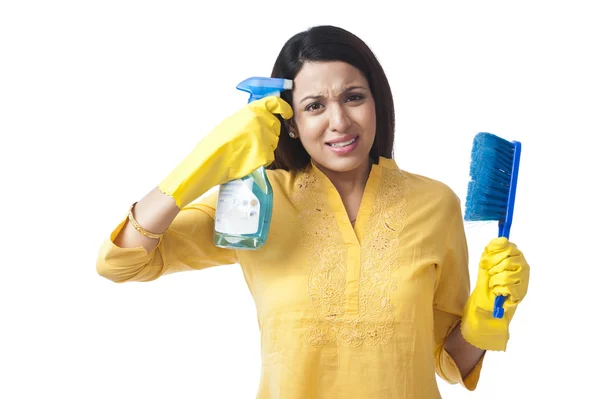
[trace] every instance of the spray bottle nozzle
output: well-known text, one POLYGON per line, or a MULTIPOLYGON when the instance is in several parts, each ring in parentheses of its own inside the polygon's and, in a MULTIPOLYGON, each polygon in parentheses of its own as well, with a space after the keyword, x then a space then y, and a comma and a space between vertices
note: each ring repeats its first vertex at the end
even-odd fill
POLYGON ((279 96, 281 91, 288 90, 293 88, 293 81, 288 79, 278 78, 256 77, 252 77, 247 79, 246 79, 237 85, 237 89, 250 93, 249 103, 253 101, 258 100, 264 97, 273 95, 275 96, 279 96))

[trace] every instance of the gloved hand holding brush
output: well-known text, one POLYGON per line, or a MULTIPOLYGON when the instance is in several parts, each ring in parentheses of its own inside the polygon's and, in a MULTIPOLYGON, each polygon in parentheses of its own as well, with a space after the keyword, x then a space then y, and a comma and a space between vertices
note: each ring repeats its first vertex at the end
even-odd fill
POLYGON ((472 345, 484 350, 498 350, 505 351, 509 335, 509 324, 515 313, 517 306, 525 297, 528 288, 530 268, 521 251, 512 243, 503 237, 492 239, 484 250, 480 260, 476 285, 465 306, 461 326, 461 332, 466 341, 472 345), (505 312, 503 318, 493 318, 495 297, 499 295, 507 296, 504 304, 505 312))

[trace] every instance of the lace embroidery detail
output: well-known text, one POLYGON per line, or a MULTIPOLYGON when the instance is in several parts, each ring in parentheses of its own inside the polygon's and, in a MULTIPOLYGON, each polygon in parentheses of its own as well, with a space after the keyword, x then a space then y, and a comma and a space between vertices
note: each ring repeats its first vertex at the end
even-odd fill
POLYGON ((406 200, 408 187, 405 183, 406 177, 399 171, 384 169, 371 216, 366 227, 361 256, 361 270, 359 282, 359 318, 365 321, 364 332, 367 344, 380 344, 388 341, 394 335, 394 307, 390 300, 391 293, 396 289, 396 282, 391 273, 398 267, 398 260, 400 249, 400 233, 403 229, 406 216, 406 200))
POLYGON ((329 323, 339 322, 344 315, 347 252, 338 230, 337 221, 328 204, 327 196, 315 174, 308 172, 299 176, 296 182, 296 187, 292 199, 300 209, 299 216, 302 228, 302 244, 307 250, 308 261, 311 267, 308 279, 308 292, 318 318, 324 320, 326 324, 321 325, 320 321, 309 326, 309 333, 306 337, 313 345, 318 346, 332 338, 329 323))
POLYGON ((329 207, 326 194, 314 173, 308 172, 298 176, 295 191, 292 198, 300 210, 303 244, 306 248, 311 269, 308 280, 308 292, 317 316, 308 322, 305 338, 311 345, 319 347, 329 342, 347 346, 374 345, 386 342, 394 335, 394 308, 390 301, 390 293, 397 288, 391 275, 397 264, 399 249, 399 234, 404 226, 406 210, 406 192, 405 177, 398 171, 384 169, 371 216, 367 223, 366 232, 361 255, 361 270, 359 284, 359 313, 350 320, 345 317, 345 301, 347 253, 335 216, 329 207))

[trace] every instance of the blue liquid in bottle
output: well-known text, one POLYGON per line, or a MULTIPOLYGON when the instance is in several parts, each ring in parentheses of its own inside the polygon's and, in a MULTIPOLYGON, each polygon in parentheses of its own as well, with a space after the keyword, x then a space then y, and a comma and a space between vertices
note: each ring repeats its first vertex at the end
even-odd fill
MULTIPOLYGON (((236 249, 244 249, 255 250, 261 247, 266 243, 270 226, 273 204, 273 196, 271 184, 268 180, 265 167, 263 166, 246 176, 221 185, 219 190, 215 218, 215 225, 213 237, 214 243, 217 247, 236 249)), ((238 84, 237 88, 250 93, 249 103, 267 96, 279 96, 281 91, 292 89, 293 81, 280 78, 273 78, 251 77, 238 84)))
POLYGON ((240 249, 257 249, 264 245, 268 237, 272 213, 273 198, 271 185, 267 178, 266 168, 262 167, 249 175, 237 180, 221 185, 217 202, 217 210, 215 218, 214 243, 217 247, 240 249))

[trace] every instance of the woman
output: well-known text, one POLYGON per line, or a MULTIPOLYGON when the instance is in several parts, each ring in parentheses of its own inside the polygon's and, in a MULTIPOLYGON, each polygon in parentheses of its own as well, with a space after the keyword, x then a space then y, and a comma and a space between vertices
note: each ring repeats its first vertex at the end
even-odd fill
POLYGON ((262 338, 262 372, 258 398, 440 398, 434 373, 451 383, 458 383, 475 390, 486 350, 505 350, 508 339, 508 325, 527 290, 530 269, 518 247, 504 239, 493 239, 482 253, 476 287, 470 294, 467 249, 459 199, 450 188, 440 182, 399 169, 392 158, 394 111, 391 91, 382 68, 368 47, 356 36, 340 28, 323 25, 295 35, 282 48, 271 75, 294 80, 292 92, 252 102, 218 125, 157 187, 130 208, 129 216, 121 222, 102 246, 96 266, 99 274, 115 282, 149 281, 168 273, 239 262, 256 303, 262 338), (248 174, 262 165, 269 165, 268 175, 274 191, 273 218, 267 243, 256 251, 237 251, 212 245, 216 194, 206 193, 213 187, 248 174), (494 296, 507 295, 504 319, 492 318, 494 296))

